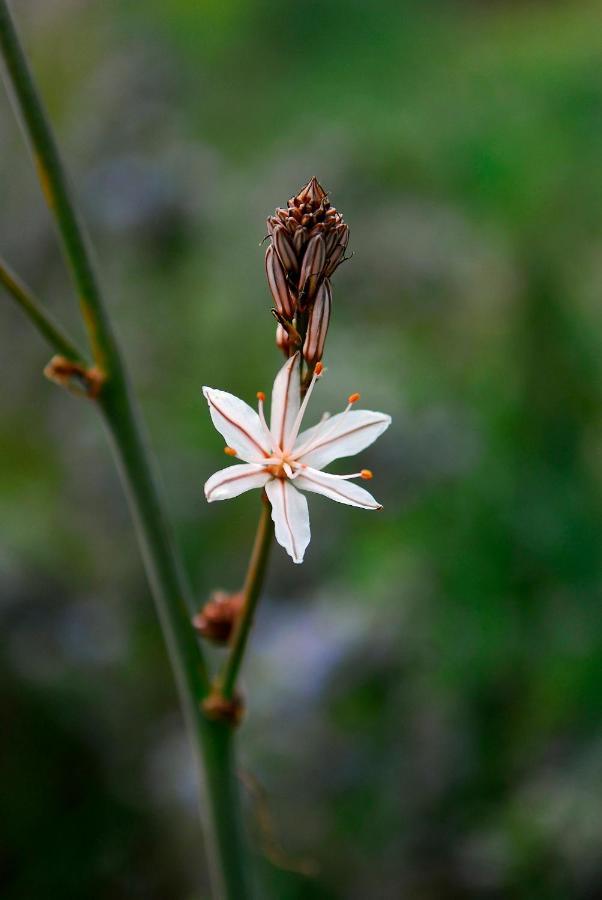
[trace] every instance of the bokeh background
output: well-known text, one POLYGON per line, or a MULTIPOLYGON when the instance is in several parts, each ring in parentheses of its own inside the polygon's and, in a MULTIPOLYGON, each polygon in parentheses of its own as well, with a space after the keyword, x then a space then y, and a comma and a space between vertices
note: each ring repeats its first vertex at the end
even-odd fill
MULTIPOLYGON (((266 216, 316 173, 351 226, 353 259, 336 272, 328 364, 313 410, 338 409, 351 391, 360 390, 366 406, 391 412, 394 426, 360 461, 375 470, 374 491, 386 508, 375 517, 311 496, 314 537, 304 566, 296 568, 277 547, 245 675, 249 714, 241 732, 247 815, 261 897, 270 900, 454 900, 458 898, 577 900, 602 896, 602 620, 602 379, 602 3, 453 0, 146 0, 21 0, 13 4, 97 246, 112 313, 129 358, 199 602, 214 588, 239 586, 257 515, 257 495, 208 507, 201 484, 223 461, 222 446, 199 395, 204 382, 250 397, 269 388, 278 363, 260 245, 266 216)), ((95 411, 42 379, 49 351, 5 297, 0 306, 1 409, 0 878, 4 900, 43 898, 198 900, 209 897, 192 770, 170 673, 122 495, 95 411)), ((80 331, 72 289, 5 93, 0 96, 0 249, 75 333, 80 331)))

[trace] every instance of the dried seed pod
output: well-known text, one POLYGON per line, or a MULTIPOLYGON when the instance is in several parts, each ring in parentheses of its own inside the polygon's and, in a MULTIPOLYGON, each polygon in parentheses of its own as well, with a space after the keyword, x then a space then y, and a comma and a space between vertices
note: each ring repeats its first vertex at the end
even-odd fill
POLYGON ((298 264, 297 257, 289 239, 286 228, 282 225, 277 225, 273 230, 272 236, 273 240, 273 245, 286 272, 290 274, 292 272, 296 273, 298 270, 298 264))
POLYGON ((325 278, 318 291, 314 303, 311 309, 303 350, 303 355, 308 365, 313 367, 322 357, 331 314, 332 296, 330 282, 325 278))
POLYGON ((319 234, 311 238, 309 241, 304 255, 299 278, 299 297, 302 298, 304 305, 311 303, 315 296, 321 280, 326 260, 326 255, 325 244, 323 236, 319 234))
POLYGON ((294 315, 295 307, 294 301, 289 290, 286 273, 278 256, 273 246, 268 246, 265 257, 265 265, 268 282, 277 310, 288 319, 292 319, 294 315))

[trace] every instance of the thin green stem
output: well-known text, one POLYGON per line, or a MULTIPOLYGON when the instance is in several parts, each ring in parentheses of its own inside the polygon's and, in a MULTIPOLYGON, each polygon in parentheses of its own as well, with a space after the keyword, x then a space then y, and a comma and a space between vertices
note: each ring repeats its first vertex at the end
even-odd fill
POLYGON ((72 198, 67 177, 50 124, 5 0, 0 1, 0 45, 6 69, 8 83, 17 114, 23 125, 46 201, 56 220, 62 239, 64 252, 77 287, 82 314, 96 363, 101 369, 106 370, 113 352, 114 340, 94 268, 89 240, 72 198))
POLYGON ((35 327, 55 351, 72 360, 84 364, 85 358, 82 353, 54 319, 51 314, 47 312, 31 290, 9 266, 0 257, 0 282, 28 317, 35 327))
POLYGON ((254 616, 264 579, 267 562, 273 531, 270 506, 266 498, 262 495, 262 509, 252 552, 243 589, 243 606, 234 633, 230 650, 217 685, 217 690, 226 700, 231 700, 234 695, 237 679, 243 659, 254 616))
POLYGON ((224 722, 210 722, 203 714, 201 704, 210 687, 204 659, 190 622, 191 595, 164 511, 164 505, 141 426, 139 411, 105 307, 85 232, 76 209, 53 135, 5 0, 0 0, 0 47, 5 61, 8 84, 32 151, 43 190, 60 232, 65 253, 79 294, 80 306, 96 363, 106 377, 97 400, 107 426, 116 461, 128 500, 144 562, 178 688, 180 700, 197 760, 204 765, 214 896, 220 900, 245 900, 251 895, 247 879, 238 794, 233 757, 231 726, 224 722))

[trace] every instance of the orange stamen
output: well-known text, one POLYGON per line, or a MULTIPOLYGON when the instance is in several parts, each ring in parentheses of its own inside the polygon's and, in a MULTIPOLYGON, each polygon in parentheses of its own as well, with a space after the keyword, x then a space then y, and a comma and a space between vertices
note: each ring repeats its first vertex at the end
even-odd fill
POLYGON ((367 469, 362 469, 360 473, 361 478, 364 480, 371 480, 373 477, 373 473, 371 470, 367 469))
POLYGON ((224 447, 224 453, 229 456, 233 457, 237 455, 237 450, 229 446, 225 446, 227 447, 224 447))
POLYGON ((314 372, 315 376, 320 377, 323 372, 324 367, 322 362, 318 362, 315 367, 314 372))
POLYGON ((352 393, 348 398, 348 403, 350 404, 354 404, 359 401, 361 396, 360 393, 356 392, 357 393, 352 393))
POLYGON ((264 392, 262 391, 258 391, 256 395, 257 399, 262 402, 265 402, 266 396, 264 392))

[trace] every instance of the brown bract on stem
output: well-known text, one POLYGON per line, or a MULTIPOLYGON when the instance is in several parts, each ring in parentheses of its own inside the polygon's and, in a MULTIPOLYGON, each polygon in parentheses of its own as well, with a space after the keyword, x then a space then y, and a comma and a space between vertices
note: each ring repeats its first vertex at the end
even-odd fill
POLYGON ((231 594, 221 591, 215 591, 209 600, 193 618, 192 622, 195 629, 202 637, 217 645, 226 645, 230 639, 244 603, 244 596, 242 592, 231 594))
POLYGON ((94 400, 99 396, 106 378, 103 372, 97 367, 88 368, 83 365, 65 357, 56 355, 50 361, 44 370, 44 375, 50 380, 74 394, 87 397, 94 400))

